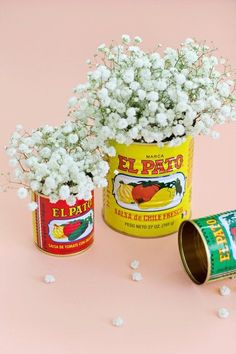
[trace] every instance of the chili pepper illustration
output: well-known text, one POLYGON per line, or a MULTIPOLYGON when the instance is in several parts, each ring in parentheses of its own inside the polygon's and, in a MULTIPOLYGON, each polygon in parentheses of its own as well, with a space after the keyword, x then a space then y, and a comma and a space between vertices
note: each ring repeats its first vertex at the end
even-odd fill
POLYGON ((64 226, 64 231, 63 229, 65 236, 69 237, 68 236, 71 234, 77 229, 80 227, 81 223, 81 221, 79 220, 76 221, 68 223, 65 225, 64 226))
POLYGON ((71 241, 73 241, 79 238, 86 230, 89 224, 89 222, 85 220, 81 220, 81 225, 73 232, 68 236, 68 240, 71 241))

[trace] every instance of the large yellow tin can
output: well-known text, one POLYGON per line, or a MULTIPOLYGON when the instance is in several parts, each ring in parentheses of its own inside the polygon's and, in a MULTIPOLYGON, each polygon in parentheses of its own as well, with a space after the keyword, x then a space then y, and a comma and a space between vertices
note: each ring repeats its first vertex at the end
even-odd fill
POLYGON ((190 211, 192 175, 193 139, 189 136, 182 145, 170 147, 168 146, 159 147, 154 144, 149 144, 135 143, 128 146, 123 144, 112 142, 117 152, 115 157, 109 157, 110 170, 108 176, 108 186, 104 189, 103 210, 104 221, 112 228, 122 233, 133 236, 140 237, 155 237, 167 235, 177 231, 182 221, 189 219, 191 211, 190 211))

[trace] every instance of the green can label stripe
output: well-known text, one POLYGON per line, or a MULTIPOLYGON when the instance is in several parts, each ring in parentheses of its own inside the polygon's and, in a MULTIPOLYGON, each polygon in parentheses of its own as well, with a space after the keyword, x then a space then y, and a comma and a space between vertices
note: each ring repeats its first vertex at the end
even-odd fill
POLYGON ((201 231, 207 244, 209 250, 211 266, 211 270, 210 279, 214 279, 222 277, 226 275, 235 274, 236 272, 236 210, 228 212, 193 220, 198 227, 201 231))

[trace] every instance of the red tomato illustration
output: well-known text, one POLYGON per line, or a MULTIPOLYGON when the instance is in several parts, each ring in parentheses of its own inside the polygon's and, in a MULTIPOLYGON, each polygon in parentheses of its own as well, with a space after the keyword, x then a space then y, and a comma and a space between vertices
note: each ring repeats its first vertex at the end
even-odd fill
POLYGON ((132 196, 135 201, 139 203, 144 202, 151 200, 154 195, 155 194, 159 191, 160 187, 157 185, 152 185, 144 186, 141 184, 136 186, 135 186, 132 191, 132 196))
POLYGON ((230 231, 232 232, 230 233, 234 236, 235 242, 236 240, 236 227, 232 227, 230 231))

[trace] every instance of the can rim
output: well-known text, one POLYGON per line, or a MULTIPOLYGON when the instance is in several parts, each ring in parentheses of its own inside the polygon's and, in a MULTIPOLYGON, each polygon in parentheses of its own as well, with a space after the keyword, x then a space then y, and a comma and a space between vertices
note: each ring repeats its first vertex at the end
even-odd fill
MULTIPOLYGON (((31 190, 31 194, 32 196, 37 195, 46 199, 50 199, 50 197, 43 194, 39 192, 31 190)), ((90 200, 94 198, 94 190, 92 190, 92 198, 90 200)), ((60 201, 62 201, 62 199, 57 200, 60 201)), ((83 200, 81 199, 76 199, 79 200, 83 200)), ((65 201, 64 199, 63 201, 65 201)))
POLYGON ((192 281, 198 285, 201 285, 207 283, 210 279, 211 269, 210 254, 208 246, 206 241, 204 237, 203 236, 201 229, 196 225, 194 221, 190 220, 187 220, 181 223, 178 234, 178 245, 181 258, 185 269, 192 281), (192 224, 197 231, 200 237, 204 247, 205 253, 206 251, 207 265, 207 273, 204 281, 203 282, 199 282, 194 276, 190 270, 183 249, 182 236, 183 228, 186 223, 188 223, 192 224))
POLYGON ((164 148, 175 148, 179 146, 180 146, 186 142, 189 142, 194 141, 194 137, 190 135, 188 135, 184 137, 185 139, 182 143, 176 146, 168 146, 167 142, 162 146, 158 146, 158 144, 156 143, 135 142, 132 143, 128 145, 123 143, 119 143, 115 140, 113 138, 110 142, 115 144, 116 145, 123 145, 127 146, 127 147, 136 145, 147 146, 155 146, 161 149, 164 148))

